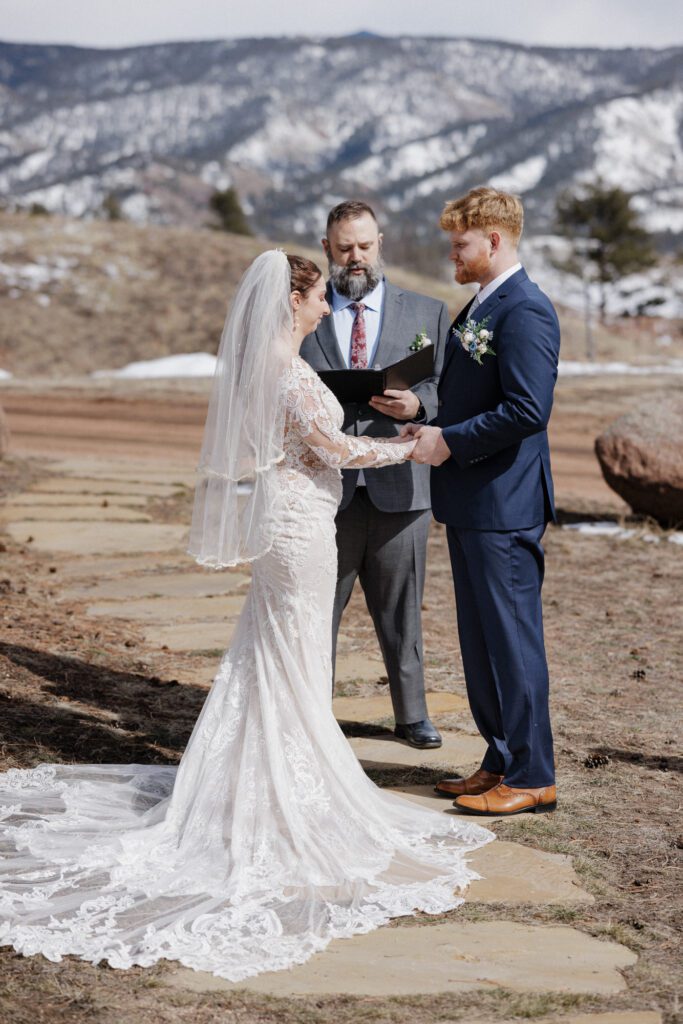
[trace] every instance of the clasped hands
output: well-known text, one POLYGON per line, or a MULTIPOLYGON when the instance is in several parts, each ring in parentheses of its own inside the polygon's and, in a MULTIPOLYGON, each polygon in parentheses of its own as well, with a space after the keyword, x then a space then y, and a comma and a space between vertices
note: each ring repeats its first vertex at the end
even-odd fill
POLYGON ((428 464, 432 466, 439 466, 451 457, 451 452, 444 439, 440 428, 411 423, 403 426, 400 433, 400 440, 415 439, 415 445, 407 457, 411 461, 420 464, 428 464))
MULTIPOLYGON (((413 437, 416 443, 407 458, 419 464, 427 464, 438 467, 452 455, 444 439, 441 429, 408 422, 401 429, 400 436, 394 440, 400 442, 413 437)), ((382 395, 372 397, 369 404, 377 411, 396 419, 410 420, 417 414, 420 404, 418 397, 410 390, 388 390, 382 395)))

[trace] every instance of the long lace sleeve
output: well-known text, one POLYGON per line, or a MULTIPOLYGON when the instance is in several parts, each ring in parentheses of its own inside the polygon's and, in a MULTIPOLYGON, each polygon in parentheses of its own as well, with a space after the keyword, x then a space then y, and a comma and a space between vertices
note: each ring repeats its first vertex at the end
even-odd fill
POLYGON ((309 374, 292 376, 287 383, 285 394, 287 417, 291 429, 296 429, 302 440, 321 461, 334 468, 365 468, 378 467, 404 462, 414 445, 414 441, 393 443, 376 438, 350 436, 341 431, 335 422, 324 400, 324 386, 313 372, 309 374))

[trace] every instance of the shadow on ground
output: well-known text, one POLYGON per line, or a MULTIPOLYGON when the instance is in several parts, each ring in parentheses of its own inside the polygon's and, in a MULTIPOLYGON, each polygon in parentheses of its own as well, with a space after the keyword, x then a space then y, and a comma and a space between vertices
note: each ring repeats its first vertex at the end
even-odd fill
POLYGON ((9 664, 26 671, 43 681, 39 691, 27 687, 15 688, 12 696, 0 695, 3 710, 0 742, 17 757, 29 752, 31 762, 40 753, 42 761, 47 758, 92 763, 124 763, 137 760, 156 763, 179 760, 207 694, 204 689, 137 673, 120 671, 59 654, 53 654, 16 644, 0 643, 0 656, 6 658, 9 664), (36 736, 40 737, 39 752, 36 748, 36 736))

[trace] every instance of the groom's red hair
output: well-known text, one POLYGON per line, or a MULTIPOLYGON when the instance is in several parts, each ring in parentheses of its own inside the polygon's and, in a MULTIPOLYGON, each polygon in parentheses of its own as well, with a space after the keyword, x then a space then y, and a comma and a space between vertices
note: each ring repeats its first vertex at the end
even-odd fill
POLYGON ((489 187, 482 186, 471 190, 464 196, 446 203, 439 222, 442 230, 463 232, 473 228, 482 230, 499 229, 509 235, 513 242, 517 244, 522 234, 524 217, 522 202, 517 196, 489 187))

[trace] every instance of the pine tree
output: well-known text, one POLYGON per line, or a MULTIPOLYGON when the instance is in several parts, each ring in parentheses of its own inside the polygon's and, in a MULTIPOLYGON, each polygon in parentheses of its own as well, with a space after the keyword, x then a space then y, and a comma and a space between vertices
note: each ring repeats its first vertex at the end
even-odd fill
POLYGON ((594 264, 596 277, 601 287, 600 314, 604 320, 606 309, 607 286, 614 283, 622 276, 649 268, 657 262, 650 235, 639 223, 637 214, 631 207, 631 194, 618 187, 606 187, 599 183, 588 186, 579 193, 565 192, 558 197, 556 208, 557 223, 561 231, 574 242, 575 258, 573 264, 582 259, 594 264))
POLYGON ((109 192, 102 202, 102 210, 106 218, 111 221, 118 221, 123 219, 123 214, 120 199, 114 192, 109 192))
POLYGON ((220 224, 220 229, 237 234, 252 235, 252 231, 241 205, 236 191, 232 186, 226 189, 215 191, 209 201, 209 205, 213 212, 217 214, 220 224))

